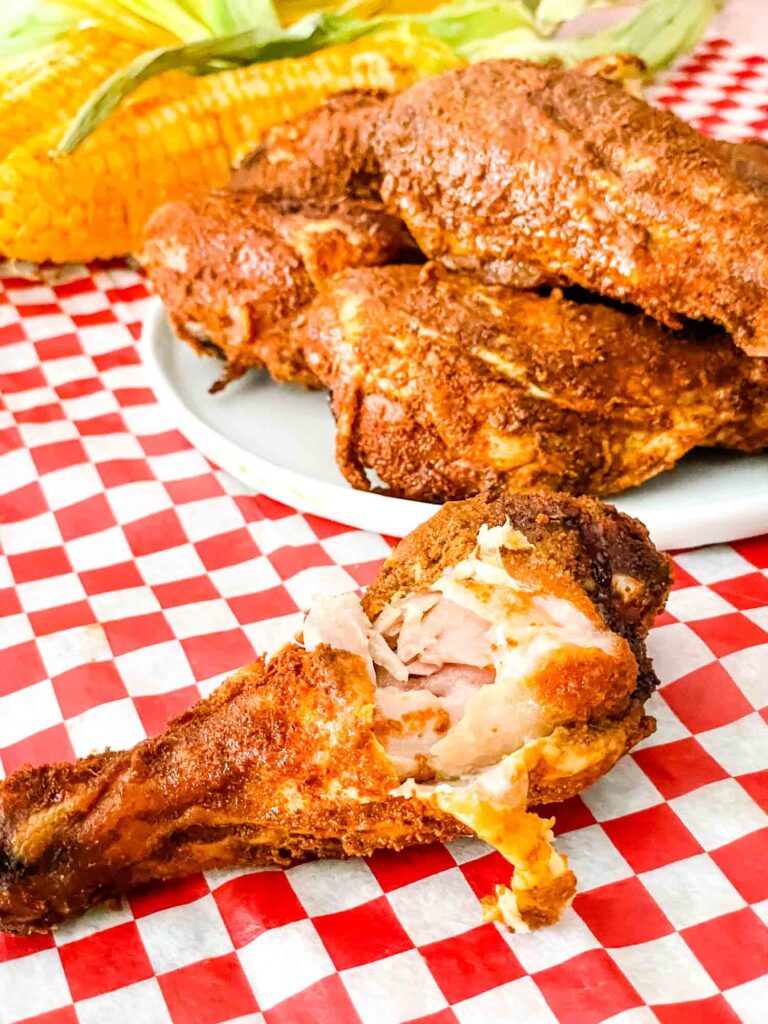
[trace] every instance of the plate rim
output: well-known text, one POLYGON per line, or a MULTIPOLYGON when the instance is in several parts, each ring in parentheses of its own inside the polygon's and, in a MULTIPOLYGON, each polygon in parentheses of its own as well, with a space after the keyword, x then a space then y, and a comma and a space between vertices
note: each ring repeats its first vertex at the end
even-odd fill
MULTIPOLYGON (((152 296, 143 319, 140 350, 151 387, 160 404, 175 414, 176 426, 204 455, 247 486, 300 511, 358 529, 400 537, 431 517, 442 505, 357 490, 345 483, 336 484, 305 475, 245 449, 210 426, 188 405, 175 387, 164 362, 163 353, 170 337, 177 345, 164 305, 158 296, 152 296)), ((768 461, 766 457, 766 490, 749 503, 715 496, 706 504, 688 501, 666 512, 661 520, 652 515, 643 519, 656 545, 663 550, 677 550, 736 541, 768 532, 768 461)), ((620 496, 605 500, 625 512, 620 496)))

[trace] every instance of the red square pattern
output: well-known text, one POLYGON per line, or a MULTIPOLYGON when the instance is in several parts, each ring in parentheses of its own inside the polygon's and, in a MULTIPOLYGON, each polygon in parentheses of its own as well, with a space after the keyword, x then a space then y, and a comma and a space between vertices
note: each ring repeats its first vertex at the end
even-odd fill
POLYGON ((95 595, 142 585, 143 580, 134 562, 123 562, 101 568, 80 572, 79 576, 84 588, 89 595, 95 595))
POLYGON ((21 613, 23 610, 16 591, 13 587, 7 587, 0 590, 0 616, 5 617, 12 616, 21 613))
POLYGON ((181 504, 192 501, 197 501, 221 496, 225 493, 221 485, 212 473, 207 473, 196 477, 166 482, 165 487, 174 504, 181 504))
POLYGON ((6 775, 26 764, 38 765, 48 762, 70 762, 75 760, 75 754, 65 726, 61 723, 40 731, 0 750, 0 756, 6 775))
POLYGON ((735 613, 687 623, 689 628, 701 638, 716 656, 720 658, 755 645, 768 643, 768 633, 750 619, 739 613, 735 613))
MULTIPOLYGON (((721 990, 737 986, 764 975, 768 969, 768 928, 750 907, 739 911, 706 921, 680 932, 688 946, 721 990)), ((761 869, 755 864, 755 870, 761 869)))
POLYGON ((512 869, 509 862, 498 853, 494 851, 484 856, 461 865, 461 870, 471 888, 480 899, 495 891, 496 885, 509 885, 512 869))
POLYGON ((242 528, 218 535, 199 542, 195 546, 205 567, 209 571, 233 565, 256 558, 260 553, 256 544, 246 528, 242 528))
POLYGON ((286 875, 281 871, 265 871, 241 876, 226 883, 214 891, 214 898, 236 949, 244 946, 266 930, 306 918, 307 914, 290 885, 286 875))
POLYGON ((16 935, 0 932, 0 963, 17 959, 45 949, 53 948, 54 942, 52 935, 48 934, 31 935, 27 936, 16 935))
POLYGON ((641 873, 703 852, 701 846, 670 807, 665 803, 619 818, 603 823, 604 830, 636 873, 641 873))
POLYGON ((162 608, 169 608, 214 599, 218 596, 218 592, 208 576, 198 576, 193 578, 155 585, 152 589, 162 608))
POLYGON ((542 816, 556 819, 552 830, 556 836, 561 835, 573 830, 589 826, 596 823, 595 817, 581 798, 577 796, 560 803, 537 808, 537 812, 542 816))
POLYGON ((61 946, 59 952, 63 968, 74 1000, 78 1001, 121 988, 153 976, 153 971, 136 924, 132 921, 61 946))
POLYGON ((251 988, 235 953, 231 953, 224 956, 201 961, 160 976, 158 981, 174 1024, 216 1024, 256 1012, 258 1008, 251 988))
POLYGON ((272 552, 269 557, 271 563, 283 580, 289 579, 298 573, 311 567, 326 566, 333 564, 326 551, 318 544, 311 544, 298 547, 285 547, 272 552))
POLYGON ((188 904, 200 899, 209 893, 209 886, 202 874, 196 874, 149 885, 132 894, 128 899, 135 918, 140 918, 163 910, 188 904))
POLYGON ((691 732, 696 733, 720 727, 752 712, 753 708, 719 661, 699 669, 666 686, 663 691, 664 698, 675 713, 691 732))
POLYGON ((168 509, 134 521, 124 526, 124 532, 129 545, 135 557, 148 555, 184 544, 187 539, 177 515, 173 509, 168 509))
POLYGON ((173 639, 174 635, 167 621, 161 612, 156 612, 107 622, 102 624, 114 656, 118 656, 145 647, 173 639))
POLYGON ((8 560, 12 573, 17 584, 35 581, 70 572, 71 566, 67 555, 63 547, 52 547, 44 549, 8 556, 8 560))
POLYGON ((768 862, 768 828, 752 833, 716 850, 710 852, 710 855, 745 900, 750 903, 756 903, 768 898, 768 870, 764 870, 768 862), (763 865, 762 869, 757 865, 763 865))
POLYGON ((224 672, 233 671, 253 660, 255 652, 247 637, 238 629, 185 639, 181 641, 196 680, 203 680, 224 672))
POLYGON ((3 521, 7 523, 18 522, 41 514, 47 511, 47 503, 39 483, 36 481, 3 495, 2 499, 3 521))
POLYGON ((35 641, 30 641, 0 650, 0 697, 45 679, 47 675, 35 641))
POLYGON ((579 955, 563 963, 536 974, 535 981, 561 1024, 598 1024, 607 1018, 642 1004, 642 1000, 614 962, 604 950, 594 950, 579 955))
POLYGON ((659 938, 674 931, 672 925, 636 876, 579 894, 575 898, 573 906, 603 946, 611 948, 633 945, 659 938))
POLYGON ((378 851, 368 858, 368 865, 385 893, 448 869, 455 868, 456 862, 444 846, 435 844, 397 851, 378 851))
POLYGON ((655 1014, 661 1024, 744 1024, 721 994, 705 999, 653 1007, 655 1014))
POLYGON ((228 599, 228 604, 240 624, 250 623, 285 615, 296 612, 298 608, 288 592, 282 585, 267 589, 228 599))
POLYGON ((757 537, 735 542, 731 545, 735 550, 759 569, 768 569, 768 536, 757 537))
POLYGON ((155 400, 153 393, 149 388, 116 388, 113 393, 115 398, 123 408, 141 405, 150 405, 154 404, 155 400))
POLYGON ((154 475, 144 459, 138 458, 134 459, 118 459, 101 462, 96 466, 105 488, 115 487, 126 483, 150 480, 154 480, 154 475))
POLYGON ((344 970, 400 953, 412 947, 411 941, 397 918, 386 897, 383 896, 359 906, 333 914, 314 918, 314 924, 337 970, 344 970))
POLYGON ((433 943, 421 948, 421 952, 432 974, 449 1003, 453 1004, 524 976, 525 972, 497 929, 492 925, 483 925, 461 935, 433 943))
POLYGON ((22 1020, 19 1024, 78 1024, 75 1008, 70 1005, 22 1020))
POLYGON ((41 340, 35 343, 35 349, 40 360, 56 359, 80 355, 82 354, 82 347, 76 334, 68 334, 41 340))
POLYGON ((459 1024, 457 1016, 449 1007, 433 1014, 413 1019, 407 1024, 459 1024))
POLYGON ((52 678, 52 682, 64 718, 71 718, 97 705, 126 697, 127 692, 114 664, 114 662, 94 662, 79 666, 52 678))
POLYGON ((126 432, 126 426, 122 417, 119 413, 113 412, 80 420, 74 420, 75 425, 82 436, 87 436, 126 432))
POLYGON ((146 436, 140 436, 138 440, 146 455, 153 456, 168 454, 189 449, 191 445, 178 430, 170 430, 146 436))
POLYGON ((745 775, 737 776, 737 781, 748 793, 755 802, 768 814, 768 772, 764 771, 759 771, 745 775))
POLYGON ((200 694, 196 686, 189 686, 161 694, 136 697, 132 700, 148 736, 155 736, 160 733, 170 720, 185 711, 200 698, 200 694))
POLYGON ((713 782, 727 778, 727 774, 719 764, 705 751, 693 736, 672 743, 649 747, 636 752, 632 755, 660 792, 668 800, 713 782))
POLYGON ((63 408, 58 402, 52 402, 25 410, 19 410, 15 412, 14 417, 17 423, 38 423, 58 421, 65 419, 63 408))
POLYGON ((100 374, 106 373, 104 371, 112 370, 116 367, 128 367, 136 364, 139 360, 138 354, 133 346, 131 345, 124 348, 119 348, 115 349, 111 352, 104 352, 100 355, 93 355, 93 365, 100 374))
POLYGON ((65 401, 79 398, 98 393, 105 390, 99 379, 94 377, 69 382, 56 386, 55 390, 59 398, 65 401))
POLYGON ((334 974, 317 982, 264 1012, 265 1024, 331 1024, 361 1024, 361 1020, 339 976, 334 974))
POLYGON ((30 450, 34 462, 38 472, 41 475, 72 465, 87 462, 87 455, 80 440, 72 439, 39 446, 30 450))
POLYGON ((738 609, 742 610, 758 608, 768 606, 768 576, 761 572, 756 572, 733 579, 718 581, 710 585, 711 589, 727 600, 738 609))
POLYGON ((79 626, 90 625, 95 622, 95 616, 87 600, 75 602, 57 606, 53 608, 28 613, 30 624, 36 636, 40 637, 79 626))

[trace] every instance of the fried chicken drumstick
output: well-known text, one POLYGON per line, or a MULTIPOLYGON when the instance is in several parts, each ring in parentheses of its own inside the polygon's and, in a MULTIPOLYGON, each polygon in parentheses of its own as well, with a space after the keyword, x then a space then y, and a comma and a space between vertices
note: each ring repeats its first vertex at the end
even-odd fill
POLYGON ((564 799, 605 773, 624 752, 654 728, 642 707, 656 681, 644 650, 645 633, 664 602, 670 581, 669 560, 655 552, 642 525, 592 500, 530 494, 496 501, 475 500, 446 507, 399 546, 361 603, 352 595, 318 601, 306 618, 302 637, 269 660, 258 659, 168 726, 164 733, 128 751, 99 753, 76 763, 22 769, 0 783, 0 929, 23 933, 44 929, 145 882, 227 865, 289 864, 302 858, 357 855, 476 833, 496 846, 515 865, 512 882, 487 898, 486 915, 524 930, 556 921, 574 892, 575 881, 565 858, 550 846, 552 822, 525 809, 530 804, 564 799))
POLYGON ((671 466, 694 446, 717 445, 754 451, 768 445, 768 361, 749 358, 718 332, 691 339, 675 334, 644 315, 596 303, 573 302, 555 290, 549 297, 496 285, 482 285, 474 278, 429 264, 349 271, 336 277, 317 298, 293 334, 309 366, 330 390, 337 423, 337 460, 348 481, 358 488, 370 488, 367 471, 372 468, 397 496, 436 501, 467 497, 492 487, 512 491, 540 485, 576 493, 609 494, 638 484, 671 466))

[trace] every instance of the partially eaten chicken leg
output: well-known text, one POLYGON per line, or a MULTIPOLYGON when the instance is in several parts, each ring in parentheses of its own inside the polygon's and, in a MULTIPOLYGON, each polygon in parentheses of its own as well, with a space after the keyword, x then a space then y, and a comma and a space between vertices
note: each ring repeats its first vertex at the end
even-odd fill
POLYGON ((447 507, 402 543, 361 603, 352 595, 319 602, 307 616, 300 640, 242 670, 164 731, 127 752, 105 752, 75 763, 22 769, 0 784, 0 929, 22 933, 48 928, 102 899, 117 896, 147 881, 225 865, 289 864, 301 858, 356 855, 475 833, 497 847, 515 867, 512 884, 488 896, 486 914, 522 931, 556 921, 574 893, 575 881, 565 858, 551 847, 551 822, 526 809, 532 804, 563 799, 593 781, 654 727, 642 707, 655 681, 642 645, 651 621, 663 605, 669 582, 669 561, 655 551, 641 525, 594 501, 534 493, 492 502, 477 499, 447 507))

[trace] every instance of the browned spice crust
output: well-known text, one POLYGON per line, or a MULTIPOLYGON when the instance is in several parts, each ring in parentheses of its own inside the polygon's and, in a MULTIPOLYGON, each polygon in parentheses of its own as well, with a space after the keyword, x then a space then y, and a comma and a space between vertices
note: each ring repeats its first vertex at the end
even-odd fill
POLYGON ((765 168, 759 151, 707 139, 669 111, 654 108, 604 77, 514 60, 482 62, 421 82, 391 99, 373 134, 372 144, 381 175, 380 193, 390 211, 402 216, 422 251, 450 266, 485 274, 491 280, 515 283, 540 281, 567 281, 638 306, 668 326, 679 327, 682 318, 709 319, 724 326, 750 355, 768 355, 768 205, 765 200, 765 168))
POLYGON ((254 192, 221 190, 205 194, 194 194, 160 207, 147 224, 143 261, 156 292, 163 299, 175 333, 201 354, 220 354, 226 362, 223 384, 252 367, 265 367, 274 379, 315 387, 321 386, 305 363, 302 350, 294 338, 293 322, 316 294, 319 284, 348 267, 385 264, 412 251, 412 244, 401 222, 373 201, 342 199, 321 201, 265 200, 254 192))
POLYGON ((644 315, 595 302, 577 302, 557 291, 548 296, 481 282, 430 264, 351 270, 339 275, 319 294, 294 334, 308 364, 330 390, 337 423, 337 460, 348 481, 358 488, 369 488, 367 470, 373 469, 396 496, 435 501, 464 498, 488 489, 516 490, 544 486, 576 493, 609 494, 634 486, 672 466, 694 446, 718 445, 756 451, 768 444, 768 361, 749 359, 716 329, 691 337, 671 332, 644 315))

